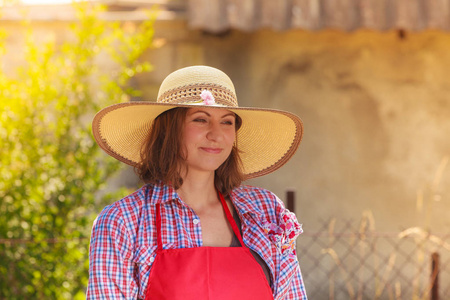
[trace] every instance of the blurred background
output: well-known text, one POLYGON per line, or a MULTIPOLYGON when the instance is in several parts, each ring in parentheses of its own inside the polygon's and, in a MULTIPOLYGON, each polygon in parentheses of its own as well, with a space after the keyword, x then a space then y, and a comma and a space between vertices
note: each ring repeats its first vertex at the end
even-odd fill
POLYGON ((140 184, 132 169, 118 164, 99 150, 92 139, 90 123, 95 112, 109 104, 130 101, 155 101, 160 83, 170 72, 185 66, 200 64, 216 67, 228 74, 234 82, 240 105, 281 109, 297 113, 304 122, 305 132, 300 148, 290 162, 275 173, 245 182, 274 191, 297 216, 304 229, 297 242, 297 251, 309 299, 450 299, 450 171, 447 165, 450 153, 450 0, 126 0, 72 1, 2 0, 0 13, 0 299, 84 299, 87 281, 89 236, 93 220, 103 207, 137 189, 140 184))

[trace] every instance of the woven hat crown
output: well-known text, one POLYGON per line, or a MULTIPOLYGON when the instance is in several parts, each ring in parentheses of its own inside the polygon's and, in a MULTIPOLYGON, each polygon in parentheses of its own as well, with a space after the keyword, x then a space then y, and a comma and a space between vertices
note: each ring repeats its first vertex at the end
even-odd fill
POLYGON ((206 66, 194 66, 176 70, 165 78, 160 87, 157 99, 157 103, 184 104, 195 103, 200 99, 200 95, 203 90, 207 90, 211 92, 215 98, 215 102, 219 105, 238 107, 238 104, 235 91, 234 86, 230 78, 223 72, 214 68, 206 66))

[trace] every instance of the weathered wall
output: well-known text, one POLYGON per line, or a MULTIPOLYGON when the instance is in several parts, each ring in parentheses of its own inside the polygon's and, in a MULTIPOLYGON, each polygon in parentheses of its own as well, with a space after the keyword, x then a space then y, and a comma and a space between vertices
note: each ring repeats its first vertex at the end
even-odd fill
MULTIPOLYGON (((299 115, 304 121, 305 135, 297 153, 288 164, 274 173, 248 182, 271 190, 284 200, 287 189, 297 191, 296 213, 308 234, 323 229, 323 221, 335 216, 339 220, 359 220, 364 210, 372 210, 378 231, 395 233, 410 226, 430 226, 433 233, 448 233, 450 228, 450 166, 443 170, 438 184, 433 188, 435 173, 444 158, 450 156, 450 50, 450 34, 430 31, 406 34, 403 38, 395 31, 383 32, 361 31, 349 33, 330 30, 315 32, 298 31, 276 32, 265 30, 250 33, 231 31, 218 36, 190 30, 183 21, 161 21, 156 24, 156 43, 159 47, 148 51, 142 59, 150 61, 156 67, 152 73, 139 76, 131 83, 144 91, 143 100, 154 101, 161 81, 173 70, 193 64, 206 64, 222 69, 233 79, 241 106, 255 106, 289 110, 299 115), (417 211, 418 194, 422 189, 424 196, 421 213, 417 211)), ((302 251, 299 255, 303 269, 308 275, 307 289, 312 296, 315 290, 326 289, 329 277, 302 251)), ((23 33, 12 24, 0 24, 11 33, 7 41, 9 51, 2 61, 4 68, 12 70, 23 47, 23 33)), ((44 23, 35 24, 39 36, 59 39, 65 38, 61 23, 44 23)), ((139 183, 130 167, 111 182, 111 186, 125 185, 134 187, 139 183)), ((298 241, 301 248, 320 251, 320 245, 305 245, 311 238, 302 235, 298 241)), ((100 59, 99 68, 112 68, 100 59)), ((380 251, 391 251, 389 247, 380 251)))
POLYGON ((450 230, 450 168, 445 169, 432 197, 430 190, 436 172, 443 159, 450 155, 450 70, 450 34, 439 32, 406 33, 402 39, 396 31, 384 32, 360 31, 349 33, 329 30, 318 32, 292 31, 285 32, 261 31, 250 33, 234 31, 218 36, 187 30, 183 23, 159 23, 156 34, 165 40, 165 45, 148 53, 148 59, 155 65, 156 71, 149 76, 139 78, 140 85, 146 86, 146 99, 155 99, 159 82, 172 70, 192 64, 205 64, 223 69, 234 81, 241 106, 268 107, 292 111, 304 119, 305 135, 298 152, 288 164, 275 173, 249 182, 270 189, 284 199, 287 188, 297 191, 297 215, 304 224, 305 230, 315 231, 324 219, 334 217, 358 220, 364 210, 372 210, 379 230, 396 231, 412 226, 431 226, 435 233, 450 230), (419 190, 424 190, 424 202, 422 212, 416 211, 419 190))
MULTIPOLYGON (((450 166, 445 169, 436 191, 437 196, 430 196, 430 190, 436 171, 444 157, 450 156, 450 69, 450 37, 447 33, 430 31, 406 34, 402 39, 395 31, 383 32, 361 31, 350 33, 329 30, 316 32, 297 31, 277 32, 266 30, 249 33, 231 31, 217 36, 187 29, 186 23, 179 21, 159 21, 156 26, 156 39, 160 47, 149 51, 142 59, 149 60, 156 67, 153 73, 139 76, 134 83, 144 89, 144 100, 154 100, 160 83, 168 73, 180 67, 195 64, 205 64, 223 69, 234 81, 241 106, 255 106, 289 110, 299 115, 304 120, 305 134, 298 152, 288 164, 276 172, 248 183, 271 189, 284 200, 286 189, 294 189, 297 193, 297 214, 307 231, 317 231, 322 219, 333 217, 358 220, 364 210, 372 210, 379 230, 396 231, 412 226, 430 224, 434 232, 447 232, 450 228, 450 166), (425 190, 423 213, 417 213, 416 206, 418 190, 425 190)), ((7 41, 11 50, 2 61, 4 67, 11 68, 21 49, 23 33, 11 23, 0 24, 11 33, 7 41)), ((64 34, 61 23, 36 23, 39 34, 60 39, 64 34)), ((128 174, 124 177, 130 186, 133 182, 128 174)))

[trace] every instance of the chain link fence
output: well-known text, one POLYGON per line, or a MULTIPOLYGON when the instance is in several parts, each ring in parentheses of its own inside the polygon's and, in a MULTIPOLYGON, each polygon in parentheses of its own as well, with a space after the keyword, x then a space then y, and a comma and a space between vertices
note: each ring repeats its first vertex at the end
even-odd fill
POLYGON ((318 300, 326 299, 335 300, 363 300, 367 299, 420 300, 418 299, 445 300, 450 298, 450 235, 440 236, 433 235, 418 227, 410 228, 398 233, 382 233, 375 231, 373 219, 370 214, 365 214, 360 222, 349 221, 338 222, 334 219, 323 221, 320 229, 316 232, 305 231, 299 240, 297 250, 309 299, 318 300))

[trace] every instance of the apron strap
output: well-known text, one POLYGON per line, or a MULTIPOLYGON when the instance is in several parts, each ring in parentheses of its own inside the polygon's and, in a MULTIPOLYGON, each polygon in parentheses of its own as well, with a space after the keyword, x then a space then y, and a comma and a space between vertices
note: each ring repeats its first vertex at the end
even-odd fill
POLYGON ((246 247, 244 243, 239 229, 233 217, 232 216, 227 204, 222 194, 218 191, 217 192, 218 194, 222 205, 229 223, 230 223, 231 226, 240 243, 242 247, 246 247))
POLYGON ((160 251, 162 250, 162 246, 161 227, 161 216, 160 207, 160 203, 157 203, 156 206, 156 221, 157 239, 157 250, 160 251))

